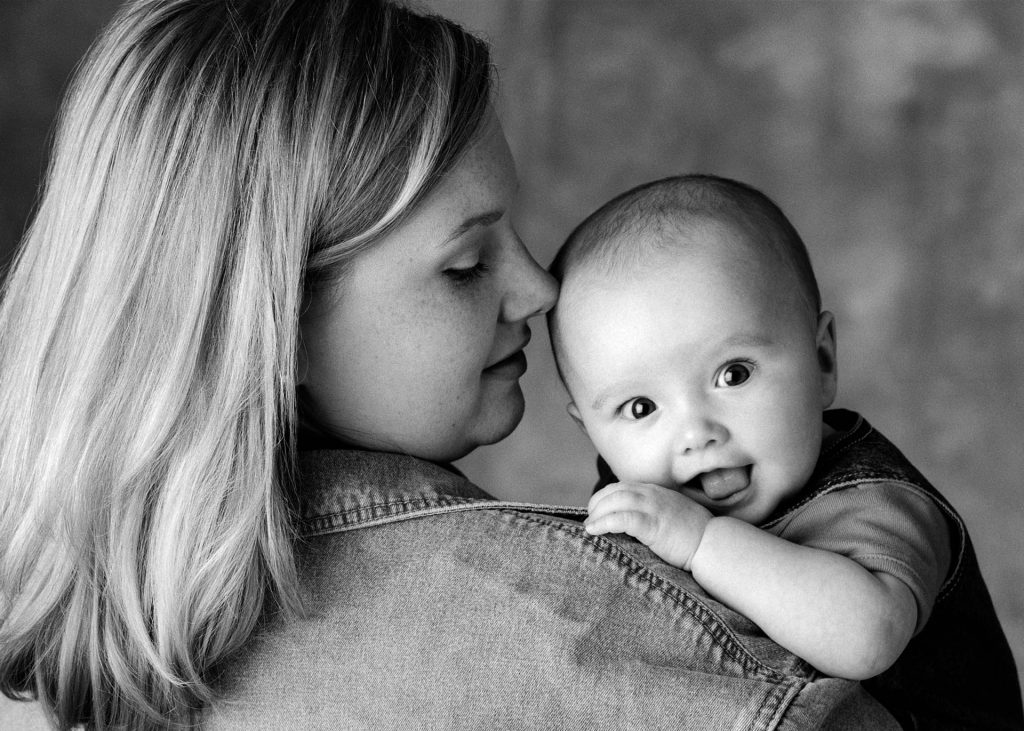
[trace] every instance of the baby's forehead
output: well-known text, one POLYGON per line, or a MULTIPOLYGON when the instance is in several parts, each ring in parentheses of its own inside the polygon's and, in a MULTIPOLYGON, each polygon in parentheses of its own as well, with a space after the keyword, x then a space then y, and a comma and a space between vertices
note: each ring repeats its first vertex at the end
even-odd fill
POLYGON ((705 231, 702 235, 656 247, 646 247, 643 256, 610 260, 581 262, 564 277, 557 314, 558 326, 573 334, 571 340, 579 344, 607 331, 610 323, 594 315, 595 311, 611 313, 619 327, 632 322, 639 328, 649 316, 692 318, 715 323, 716 333, 733 325, 748 331, 754 321, 773 330, 805 327, 816 323, 817 310, 807 301, 796 273, 761 246, 741 236, 724 231, 705 231))
POLYGON ((592 243, 587 253, 573 262, 563 277, 563 288, 567 293, 587 291, 594 288, 641 286, 652 277, 666 270, 689 266, 698 271, 703 269, 718 274, 714 277, 722 286, 749 287, 752 281, 762 287, 769 285, 785 292, 794 285, 785 274, 785 260, 771 243, 760 240, 738 225, 709 217, 692 217, 678 225, 671 224, 649 225, 644 228, 621 231, 601 242, 592 243))

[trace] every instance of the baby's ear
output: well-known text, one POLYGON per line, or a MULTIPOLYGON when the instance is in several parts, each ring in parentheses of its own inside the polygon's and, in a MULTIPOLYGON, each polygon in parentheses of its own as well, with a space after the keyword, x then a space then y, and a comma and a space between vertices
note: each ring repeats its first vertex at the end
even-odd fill
POLYGON ((586 434, 587 431, 578 408, 574 402, 570 401, 567 406, 567 412, 581 430, 586 434))
POLYGON ((821 374, 822 400, 823 409, 829 407, 834 401, 837 390, 837 348, 834 315, 830 312, 824 311, 819 314, 818 319, 816 338, 816 353, 821 374))

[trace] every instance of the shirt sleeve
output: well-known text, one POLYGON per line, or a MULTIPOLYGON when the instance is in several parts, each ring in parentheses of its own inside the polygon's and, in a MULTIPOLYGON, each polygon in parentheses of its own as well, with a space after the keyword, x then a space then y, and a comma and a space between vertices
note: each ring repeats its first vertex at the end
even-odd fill
POLYGON ((913 592, 918 611, 915 635, 925 625, 935 600, 947 576, 951 560, 950 533, 944 514, 927 493, 911 485, 884 481, 859 484, 826 494, 813 500, 790 516, 774 532, 792 542, 845 556, 873 572, 884 572, 902 581, 913 592))

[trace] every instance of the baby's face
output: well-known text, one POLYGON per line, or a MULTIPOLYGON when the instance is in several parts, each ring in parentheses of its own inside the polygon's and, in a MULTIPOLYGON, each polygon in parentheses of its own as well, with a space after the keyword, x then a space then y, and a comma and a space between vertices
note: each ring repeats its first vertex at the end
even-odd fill
POLYGON ((678 490, 717 514, 728 515, 756 524, 765 520, 782 501, 796 493, 810 477, 818 456, 822 434, 822 412, 831 402, 835 393, 834 342, 831 314, 825 313, 815 322, 797 295, 791 276, 776 263, 759 261, 737 235, 719 226, 689 236, 691 246, 662 255, 650 266, 624 274, 601 274, 585 267, 566 278, 559 307, 562 362, 573 401, 570 409, 620 480, 653 483, 678 490))

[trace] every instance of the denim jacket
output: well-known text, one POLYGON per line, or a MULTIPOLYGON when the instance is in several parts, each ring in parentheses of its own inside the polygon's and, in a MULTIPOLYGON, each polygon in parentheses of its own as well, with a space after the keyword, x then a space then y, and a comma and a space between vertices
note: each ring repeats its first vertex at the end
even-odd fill
POLYGON ((287 620, 270 615, 217 681, 221 695, 205 721, 210 729, 461 728, 896 729, 895 721, 858 683, 825 677, 766 638, 754 624, 708 597, 686 572, 665 564, 645 547, 627 537, 589 537, 579 521, 584 509, 499 502, 453 471, 411 457, 360 451, 304 452, 302 468, 304 497, 299 513, 298 565, 308 609, 304 618, 287 620))

